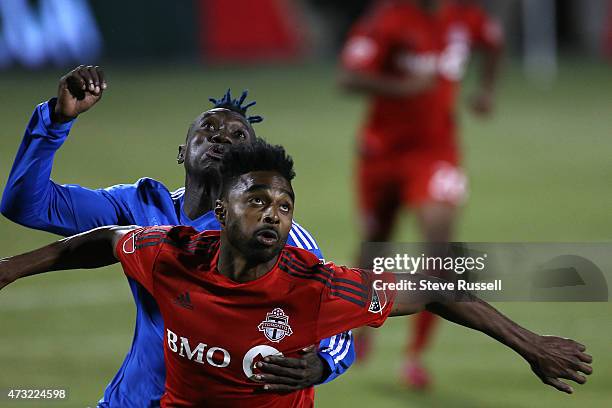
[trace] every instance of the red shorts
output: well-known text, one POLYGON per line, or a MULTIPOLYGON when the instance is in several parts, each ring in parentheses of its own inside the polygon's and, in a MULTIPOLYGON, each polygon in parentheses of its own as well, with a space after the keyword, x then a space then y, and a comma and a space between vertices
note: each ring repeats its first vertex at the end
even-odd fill
POLYGON ((413 207, 418 207, 428 202, 440 202, 452 205, 461 205, 467 197, 467 178, 458 164, 458 154, 452 151, 448 152, 441 152, 424 150, 407 152, 393 157, 378 157, 373 159, 361 158, 358 164, 358 191, 361 210, 366 214, 375 215, 389 215, 402 205, 413 207))

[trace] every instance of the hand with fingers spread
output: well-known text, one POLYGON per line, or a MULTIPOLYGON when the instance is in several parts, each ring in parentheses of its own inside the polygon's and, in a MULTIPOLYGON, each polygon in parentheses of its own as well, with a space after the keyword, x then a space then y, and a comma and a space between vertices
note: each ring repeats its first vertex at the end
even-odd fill
POLYGON ((317 353, 317 349, 314 345, 303 349, 301 358, 290 358, 279 356, 271 356, 265 357, 263 361, 255 364, 255 367, 263 372, 255 375, 251 379, 264 384, 263 390, 274 392, 290 392, 309 387, 320 383, 324 377, 324 365, 317 353))
POLYGON ((579 384, 585 384, 586 378, 583 374, 589 375, 594 371, 590 365, 592 362, 592 357, 584 352, 587 350, 585 346, 570 339, 562 338, 554 336, 537 336, 536 340, 533 344, 533 349, 526 358, 530 364, 533 371, 544 383, 569 394, 573 393, 573 388, 560 379, 571 380, 579 384))
POLYGON ((75 118, 80 114, 88 110, 100 100, 107 85, 102 69, 97 66, 86 66, 80 65, 62 77, 59 82, 57 100, 53 114, 52 120, 55 122, 66 122, 75 118))

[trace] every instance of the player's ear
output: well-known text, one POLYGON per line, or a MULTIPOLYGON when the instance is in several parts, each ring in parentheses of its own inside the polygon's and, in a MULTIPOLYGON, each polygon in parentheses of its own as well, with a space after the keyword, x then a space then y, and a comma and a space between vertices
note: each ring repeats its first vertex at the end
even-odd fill
POLYGON ((225 226, 226 209, 224 204, 222 200, 218 199, 217 199, 215 203, 215 205, 214 212, 217 219, 222 226, 225 226))
POLYGON ((182 144, 178 146, 177 164, 182 164, 184 163, 185 153, 185 144, 182 144))

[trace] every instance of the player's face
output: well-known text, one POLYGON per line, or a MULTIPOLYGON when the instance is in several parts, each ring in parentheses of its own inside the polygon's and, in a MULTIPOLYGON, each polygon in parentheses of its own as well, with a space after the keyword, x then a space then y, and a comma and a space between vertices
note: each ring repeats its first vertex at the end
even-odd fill
POLYGON ((223 203, 225 208, 224 229, 231 244, 238 249, 248 259, 258 263, 269 261, 279 254, 286 243, 289 232, 292 226, 294 198, 291 184, 282 176, 276 172, 258 171, 242 175, 230 188, 223 203))
POLYGON ((199 174, 210 168, 217 169, 220 160, 226 147, 231 144, 250 143, 255 139, 255 132, 246 119, 239 114, 228 109, 218 108, 204 112, 196 118, 190 128, 185 145, 179 146, 178 163, 184 163, 187 174, 199 174))

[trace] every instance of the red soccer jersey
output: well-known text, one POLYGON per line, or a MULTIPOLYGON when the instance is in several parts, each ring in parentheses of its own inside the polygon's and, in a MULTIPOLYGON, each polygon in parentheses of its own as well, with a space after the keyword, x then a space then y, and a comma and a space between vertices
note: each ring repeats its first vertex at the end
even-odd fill
POLYGON ((380 326, 391 311, 393 292, 371 291, 373 279, 393 280, 393 275, 377 275, 328 263, 324 264, 307 251, 287 246, 282 252, 277 263, 269 273, 253 281, 239 284, 220 274, 216 267, 219 249, 219 232, 197 233, 192 227, 153 227, 138 229, 129 233, 118 243, 116 251, 126 274, 143 285, 156 299, 165 323, 166 392, 161 401, 163 407, 313 407, 314 389, 310 388, 286 394, 260 393, 260 385, 250 380, 255 362, 268 355, 277 354, 296 357, 301 349, 332 335, 363 325, 380 326))
POLYGON ((349 70, 400 78, 425 73, 434 73, 437 79, 436 86, 416 96, 402 97, 373 96, 364 130, 364 147, 366 152, 376 155, 397 151, 424 148, 447 150, 455 150, 453 117, 456 92, 469 58, 470 50, 474 47, 499 47, 502 41, 500 25, 469 1, 447 1, 434 13, 428 13, 410 1, 391 0, 378 2, 374 7, 351 31, 341 57, 343 67, 349 70))

